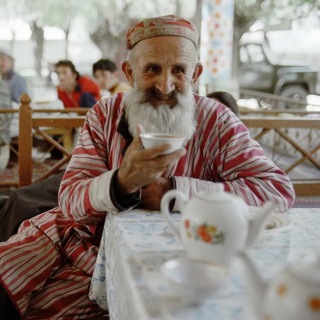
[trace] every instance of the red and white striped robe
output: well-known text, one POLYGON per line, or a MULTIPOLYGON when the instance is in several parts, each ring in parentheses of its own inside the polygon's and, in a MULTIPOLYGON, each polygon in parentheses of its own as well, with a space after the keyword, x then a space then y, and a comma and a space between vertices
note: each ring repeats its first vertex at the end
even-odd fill
MULTIPOLYGON (((80 319, 93 317, 102 311, 88 299, 88 292, 106 212, 118 212, 110 197, 110 182, 112 174, 119 166, 123 158, 122 150, 126 147, 126 141, 117 129, 126 104, 121 93, 105 100, 101 100, 88 112, 85 124, 62 182, 59 193, 59 207, 42 214, 22 224, 19 233, 0 245, 0 281, 12 298, 24 319, 80 319)), ((190 196, 199 191, 211 189, 213 182, 224 182, 226 190, 243 197, 248 204, 258 206, 267 200, 271 200, 277 204, 279 211, 287 210, 294 203, 294 190, 287 176, 266 157, 257 142, 250 138, 248 130, 230 110, 215 100, 195 95, 195 113, 198 125, 195 135, 186 146, 186 154, 166 176, 175 176, 176 188, 190 196)))

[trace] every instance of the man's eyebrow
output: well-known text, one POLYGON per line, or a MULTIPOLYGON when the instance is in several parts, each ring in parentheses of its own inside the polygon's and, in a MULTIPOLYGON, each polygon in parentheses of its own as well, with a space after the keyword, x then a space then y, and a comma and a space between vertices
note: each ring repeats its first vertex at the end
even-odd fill
POLYGON ((174 68, 179 68, 185 70, 187 69, 188 65, 185 63, 178 63, 174 65, 174 68))
MULTIPOLYGON (((147 70, 151 68, 157 69, 161 68, 161 65, 158 63, 154 62, 150 62, 148 63, 144 66, 144 70, 147 70)), ((172 66, 172 69, 178 69, 176 68, 180 69, 185 70, 188 68, 188 64, 186 63, 177 63, 172 66)))
POLYGON ((149 62, 151 63, 147 63, 144 68, 146 70, 148 70, 150 68, 160 68, 160 65, 159 64, 154 62, 149 62))

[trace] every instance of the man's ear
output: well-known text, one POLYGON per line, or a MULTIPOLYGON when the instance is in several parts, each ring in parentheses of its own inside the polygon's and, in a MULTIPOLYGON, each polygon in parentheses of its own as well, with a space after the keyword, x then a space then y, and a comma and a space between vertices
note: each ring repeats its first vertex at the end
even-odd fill
POLYGON ((201 63, 197 63, 194 69, 192 76, 192 84, 195 84, 199 77, 202 73, 203 71, 203 67, 201 63))
POLYGON ((133 71, 129 62, 127 61, 129 60, 125 60, 122 62, 121 69, 126 77, 126 78, 131 86, 133 86, 134 81, 133 78, 133 71))

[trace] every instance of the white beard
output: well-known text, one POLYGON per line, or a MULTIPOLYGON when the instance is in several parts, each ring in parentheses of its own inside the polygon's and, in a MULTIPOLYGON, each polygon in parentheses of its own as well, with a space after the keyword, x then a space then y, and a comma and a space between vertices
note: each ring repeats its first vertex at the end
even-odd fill
POLYGON ((167 105, 161 105, 156 107, 152 106, 149 102, 145 102, 145 96, 144 92, 135 86, 133 89, 126 93, 125 97, 126 107, 126 118, 128 122, 130 133, 134 136, 136 132, 136 128, 138 124, 142 125, 146 133, 165 133, 172 134, 190 139, 194 133, 196 127, 196 123, 194 118, 195 104, 191 87, 188 88, 185 93, 177 93, 177 104, 171 108, 167 105))

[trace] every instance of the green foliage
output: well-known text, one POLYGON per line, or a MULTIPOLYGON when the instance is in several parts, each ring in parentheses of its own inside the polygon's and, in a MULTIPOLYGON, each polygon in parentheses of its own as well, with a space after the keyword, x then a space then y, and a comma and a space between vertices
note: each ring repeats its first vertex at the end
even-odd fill
POLYGON ((240 32, 242 34, 248 30, 257 20, 262 21, 268 30, 270 28, 287 29, 293 20, 304 18, 313 12, 316 12, 320 10, 320 0, 247 0, 235 0, 235 26, 240 32))
MULTIPOLYGON (((71 24, 76 17, 80 15, 84 17, 86 22, 86 28, 92 40, 100 49, 105 56, 114 58, 118 46, 124 43, 124 39, 127 28, 137 19, 141 19, 150 16, 175 13, 192 19, 192 15, 185 15, 188 7, 201 8, 201 0, 88 0, 0 0, 0 17, 11 18, 21 18, 29 23, 33 31, 38 30, 38 35, 34 35, 32 39, 38 39, 37 45, 41 43, 41 30, 45 25, 58 27, 64 30, 67 39, 70 30, 71 24)), ((236 47, 241 36, 257 21, 263 22, 266 30, 277 29, 288 29, 293 21, 304 17, 313 12, 319 11, 320 5, 320 0, 234 0, 235 9, 234 14, 234 43, 236 47)))

